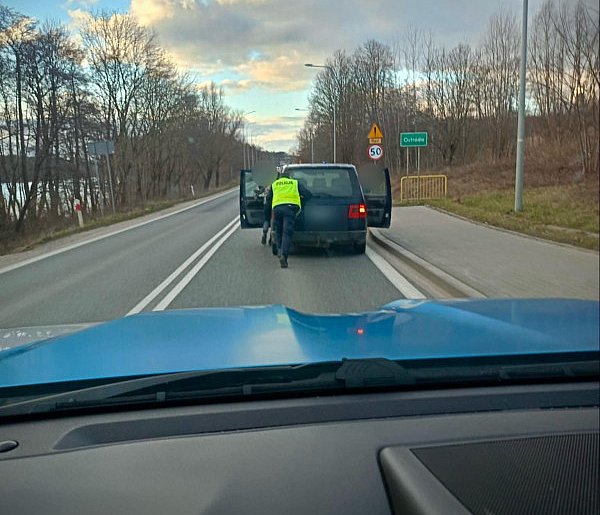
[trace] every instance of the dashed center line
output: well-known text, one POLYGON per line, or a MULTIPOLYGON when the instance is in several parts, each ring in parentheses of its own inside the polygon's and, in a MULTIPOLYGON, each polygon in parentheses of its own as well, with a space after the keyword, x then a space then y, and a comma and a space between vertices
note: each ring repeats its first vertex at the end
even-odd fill
MULTIPOLYGON (((236 230, 238 229, 237 224, 239 217, 235 218, 233 227, 229 224, 229 229, 206 253, 202 258, 166 296, 162 301, 157 304, 153 311, 160 311, 165 310, 206 264, 215 253, 236 230)), ((216 235, 217 238, 222 232, 216 235)))
MULTIPOLYGON (((233 227, 235 229, 239 220, 239 216, 237 216, 222 229, 204 244, 187 259, 172 273, 143 299, 125 315, 128 316, 136 314, 140 312, 144 309, 170 285, 183 271, 187 268, 217 240, 225 233, 233 227)), ((216 250, 211 248, 209 257, 213 255, 216 250)), ((217 243, 219 247, 223 243, 217 243)))

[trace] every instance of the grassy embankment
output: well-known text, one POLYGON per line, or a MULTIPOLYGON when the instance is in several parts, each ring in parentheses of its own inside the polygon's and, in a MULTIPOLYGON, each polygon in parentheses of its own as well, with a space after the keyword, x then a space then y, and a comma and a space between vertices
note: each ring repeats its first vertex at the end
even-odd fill
POLYGON ((0 255, 30 250, 38 245, 72 235, 81 232, 92 230, 100 227, 107 226, 139 217, 170 208, 180 203, 199 199, 230 188, 235 185, 230 184, 221 188, 210 190, 199 195, 195 199, 189 198, 149 202, 143 206, 139 206, 112 214, 111 209, 105 210, 104 217, 99 214, 92 217, 84 214, 85 227, 79 228, 75 213, 72 217, 50 224, 46 223, 42 225, 31 225, 27 227, 23 234, 17 234, 12 231, 0 235, 0 255))
MULTIPOLYGON (((559 155, 541 156, 539 152, 534 156, 527 156, 526 161, 523 212, 514 213, 514 161, 489 164, 478 163, 462 167, 456 167, 434 172, 448 175, 448 198, 439 200, 430 200, 419 202, 480 222, 534 236, 595 250, 599 250, 599 187, 598 174, 583 176, 575 158, 568 159, 559 155)), ((395 198, 400 199, 399 182, 395 186, 395 198)), ((403 203, 398 205, 414 205, 418 202, 403 203)))

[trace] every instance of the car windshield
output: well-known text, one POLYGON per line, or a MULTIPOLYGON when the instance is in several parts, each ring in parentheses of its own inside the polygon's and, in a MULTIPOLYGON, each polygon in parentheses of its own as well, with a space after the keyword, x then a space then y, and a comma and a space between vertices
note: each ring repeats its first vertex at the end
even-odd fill
MULTIPOLYGON (((530 377, 532 382, 595 377, 598 354, 600 143, 599 13, 597 0, 471 0, 411 2, 245 0, 0 0, 0 407, 79 390, 72 406, 140 395, 156 400, 171 379, 177 396, 202 399, 233 393, 252 398, 254 381, 265 391, 345 392, 357 383, 419 389, 482 380, 494 384, 530 377), (368 367, 379 359, 394 381, 369 373, 356 379, 347 369, 368 367)), ((68 395, 41 406, 69 405, 68 395)))

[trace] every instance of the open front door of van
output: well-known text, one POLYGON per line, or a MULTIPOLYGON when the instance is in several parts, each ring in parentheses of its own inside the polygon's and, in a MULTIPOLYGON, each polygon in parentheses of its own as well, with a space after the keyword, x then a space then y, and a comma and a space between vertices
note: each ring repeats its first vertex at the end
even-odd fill
POLYGON ((240 223, 242 229, 255 228, 263 227, 264 217, 264 187, 259 185, 254 179, 251 170, 241 170, 240 175, 240 198, 239 202, 240 212, 240 223))
POLYGON ((370 227, 389 228, 391 221, 392 203, 391 186, 389 172, 387 168, 380 171, 380 176, 378 175, 376 181, 370 180, 368 186, 363 184, 363 189, 367 210, 367 225, 370 227))

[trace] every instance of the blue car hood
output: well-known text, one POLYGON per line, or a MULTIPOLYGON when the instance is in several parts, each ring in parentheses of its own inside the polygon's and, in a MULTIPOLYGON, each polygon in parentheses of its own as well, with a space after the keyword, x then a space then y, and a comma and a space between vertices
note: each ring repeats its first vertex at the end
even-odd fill
POLYGON ((94 326, 69 335, 23 345, 0 352, 0 387, 78 380, 198 370, 207 370, 341 360, 345 358, 384 357, 390 359, 448 358, 497 355, 593 351, 599 350, 599 303, 595 301, 549 299, 525 300, 507 300, 396 301, 376 311, 359 314, 331 315, 304 314, 283 306, 196 309, 145 313, 94 326))

